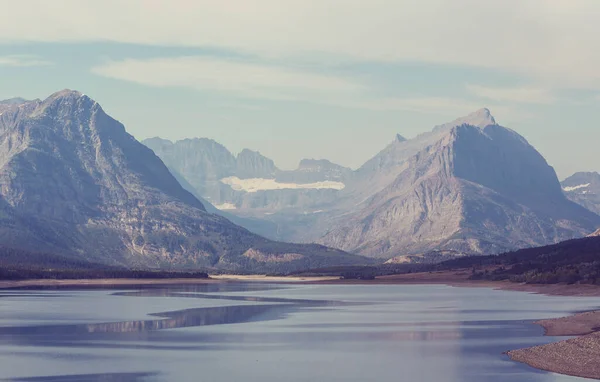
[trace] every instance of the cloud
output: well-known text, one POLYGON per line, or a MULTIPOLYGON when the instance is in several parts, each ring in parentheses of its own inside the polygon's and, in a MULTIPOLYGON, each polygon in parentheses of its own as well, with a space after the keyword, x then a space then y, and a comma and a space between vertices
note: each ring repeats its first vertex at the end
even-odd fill
POLYGON ((107 41, 141 44, 214 47, 266 57, 292 57, 319 62, 324 59, 388 62, 417 62, 485 68, 516 73, 538 79, 551 86, 589 88, 600 88, 600 50, 597 43, 600 27, 595 17, 600 13, 600 2, 596 0, 514 0, 492 1, 470 0, 431 0, 418 2, 411 0, 323 0, 319 1, 289 0, 220 1, 210 0, 105 0, 98 2, 62 0, 60 7, 45 0, 33 0, 25 2, 10 1, 10 16, 0 24, 0 41, 7 43, 38 41, 67 42, 107 41))
POLYGON ((145 60, 135 59, 128 59, 121 61, 114 61, 92 68, 93 73, 102 76, 157 87, 177 87, 226 93, 246 98, 277 100, 318 100, 322 102, 361 92, 364 88, 359 82, 339 77, 287 67, 228 60, 202 56, 191 56, 187 57, 159 58, 145 60))
POLYGON ((347 77, 311 69, 203 56, 187 56, 149 59, 127 59, 119 61, 110 61, 91 69, 94 74, 101 76, 154 87, 168 87, 193 89, 201 91, 216 92, 244 99, 308 102, 346 108, 355 108, 376 111, 409 111, 423 113, 433 113, 453 116, 474 111, 484 106, 492 107, 496 111, 506 114, 511 113, 511 109, 501 104, 462 99, 457 97, 382 97, 365 81, 359 77, 347 77))
POLYGON ((553 103, 557 100, 550 90, 542 88, 528 87, 489 87, 485 86, 469 84, 465 86, 470 93, 476 96, 499 102, 525 103, 544 104, 549 104, 553 103))
POLYGON ((4 56, 0 56, 0 66, 19 67, 28 67, 45 66, 53 64, 48 61, 42 59, 37 56, 33 55, 8 55, 4 56))

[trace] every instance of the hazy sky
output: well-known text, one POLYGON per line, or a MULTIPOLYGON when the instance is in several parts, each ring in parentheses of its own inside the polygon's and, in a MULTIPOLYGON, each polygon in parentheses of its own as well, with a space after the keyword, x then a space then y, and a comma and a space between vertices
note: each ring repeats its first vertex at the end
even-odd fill
POLYGON ((324 158, 355 168, 376 153, 399 133, 408 138, 482 107, 489 107, 499 123, 517 130, 538 148, 562 178, 576 171, 600 171, 600 22, 600 0, 220 0, 56 0, 0 1, 3 18, 0 28, 0 99, 13 97, 42 98, 62 88, 78 89, 100 102, 108 113, 124 123, 129 132, 139 139, 158 136, 175 140, 188 137, 211 137, 236 152, 247 146, 272 158, 282 168, 294 168, 301 158, 324 158))

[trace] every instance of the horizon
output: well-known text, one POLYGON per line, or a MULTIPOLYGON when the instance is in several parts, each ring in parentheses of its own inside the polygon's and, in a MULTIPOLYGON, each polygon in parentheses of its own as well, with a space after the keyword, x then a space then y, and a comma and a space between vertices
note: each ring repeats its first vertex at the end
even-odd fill
POLYGON ((37 98, 68 87, 90 94, 138 140, 158 136, 171 140, 198 137, 212 138, 235 153, 249 147, 274 160, 283 169, 293 169, 302 158, 325 159, 355 169, 386 146, 397 133, 409 139, 435 126, 483 107, 491 109, 501 125, 517 131, 542 153, 561 179, 580 171, 598 171, 600 134, 594 110, 600 105, 600 48, 594 48, 594 36, 600 32, 592 17, 600 11, 600 3, 588 0, 568 2, 527 0, 484 3, 472 0, 438 0, 425 4, 402 1, 378 0, 369 4, 329 0, 315 4, 290 1, 260 0, 252 5, 240 3, 232 7, 209 1, 193 3, 183 0, 147 3, 131 0, 126 7, 114 0, 92 5, 72 0, 65 0, 61 9, 39 1, 25 5, 11 2, 11 18, 0 26, 0 72, 3 78, 0 99, 15 97, 37 98))

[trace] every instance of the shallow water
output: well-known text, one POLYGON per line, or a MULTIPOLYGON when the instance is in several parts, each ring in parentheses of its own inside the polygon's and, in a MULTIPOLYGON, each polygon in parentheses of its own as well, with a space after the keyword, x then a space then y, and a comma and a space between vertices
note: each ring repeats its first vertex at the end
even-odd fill
POLYGON ((573 312, 599 308, 600 298, 552 297, 487 289, 438 286, 330 285, 211 284, 195 286, 174 286, 124 290, 79 290, 73 289, 0 291, 0 379, 23 381, 351 381, 471 382, 538 381, 570 382, 583 380, 539 371, 509 360, 502 352, 558 340, 542 336, 542 329, 530 322, 536 319, 564 316, 573 312))

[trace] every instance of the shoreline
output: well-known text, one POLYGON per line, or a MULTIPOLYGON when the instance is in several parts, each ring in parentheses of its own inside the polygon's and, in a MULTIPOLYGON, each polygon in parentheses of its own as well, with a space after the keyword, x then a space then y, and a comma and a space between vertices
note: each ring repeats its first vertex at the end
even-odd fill
POLYGON ((570 339, 543 345, 505 352, 511 360, 525 364, 537 369, 577 377, 600 380, 600 311, 592 311, 554 319, 541 320, 534 322, 545 329, 546 336, 577 336, 570 339))
POLYGON ((153 279, 149 278, 137 279, 126 278, 104 279, 52 279, 0 280, 0 290, 28 287, 35 288, 68 286, 70 287, 83 286, 87 287, 152 285, 205 284, 236 282, 252 282, 294 284, 366 285, 446 285, 454 287, 479 288, 489 288, 501 290, 533 293, 553 296, 600 297, 600 286, 577 284, 570 285, 564 284, 531 284, 515 283, 506 281, 468 280, 470 272, 462 271, 445 271, 379 276, 373 280, 349 279, 342 279, 337 276, 278 276, 256 275, 237 275, 229 274, 211 275, 207 278, 161 278, 153 279))
POLYGON ((214 284, 237 282, 249 282, 288 283, 312 283, 330 281, 337 279, 333 277, 278 277, 259 275, 212 275, 207 278, 161 278, 153 279, 149 278, 141 279, 124 278, 106 279, 41 279, 13 280, 0 281, 0 290, 6 290, 22 288, 69 287, 92 287, 145 286, 191 285, 214 284))
POLYGON ((371 285, 446 285, 454 287, 479 288, 488 288, 500 290, 524 292, 555 296, 592 297, 600 297, 600 286, 595 285, 577 284, 528 284, 505 281, 469 280, 470 272, 464 271, 438 271, 433 272, 402 274, 397 275, 379 276, 375 280, 344 279, 313 281, 307 283, 312 284, 371 285))

